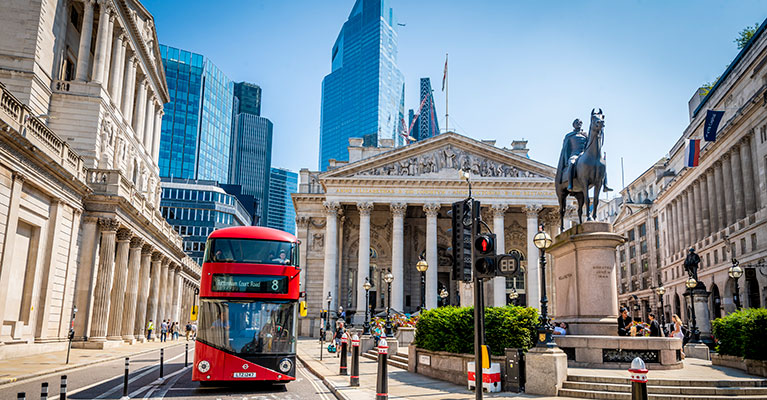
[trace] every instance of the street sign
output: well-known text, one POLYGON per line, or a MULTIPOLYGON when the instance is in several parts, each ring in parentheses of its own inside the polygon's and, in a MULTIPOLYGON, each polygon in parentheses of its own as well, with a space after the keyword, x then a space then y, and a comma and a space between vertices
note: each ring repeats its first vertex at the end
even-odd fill
POLYGON ((520 262, 519 258, 517 254, 511 253, 513 254, 503 254, 497 256, 497 275, 508 276, 512 276, 517 275, 520 269, 520 262))
POLYGON ((191 310, 190 316, 190 320, 193 321, 197 321, 198 313, 198 306, 196 305, 194 305, 191 310))

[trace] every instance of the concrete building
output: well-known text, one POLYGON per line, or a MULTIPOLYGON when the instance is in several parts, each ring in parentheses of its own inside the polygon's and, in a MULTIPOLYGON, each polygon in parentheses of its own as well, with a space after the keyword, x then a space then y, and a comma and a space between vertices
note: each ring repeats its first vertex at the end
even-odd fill
POLYGON ((181 239, 159 213, 158 157, 163 105, 169 99, 152 17, 139 2, 128 0, 48 2, 7 1, 0 3, 0 96, 0 127, 8 134, 2 136, 3 161, 0 167, 5 193, 0 199, 3 229, 0 307, 3 323, 0 333, 0 358, 66 348, 66 333, 74 308, 78 309, 74 322, 77 346, 102 348, 143 339, 148 320, 175 319, 189 311, 200 274, 199 267, 183 253, 181 239))

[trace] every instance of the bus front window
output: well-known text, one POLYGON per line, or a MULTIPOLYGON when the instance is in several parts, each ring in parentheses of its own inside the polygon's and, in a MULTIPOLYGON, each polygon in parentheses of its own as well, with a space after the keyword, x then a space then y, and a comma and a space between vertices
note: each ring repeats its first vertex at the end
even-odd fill
POLYGON ((293 243, 285 242, 251 239, 240 239, 218 238, 209 240, 206 247, 205 262, 225 263, 223 262, 238 263, 274 264, 281 265, 296 265, 293 249, 293 243))

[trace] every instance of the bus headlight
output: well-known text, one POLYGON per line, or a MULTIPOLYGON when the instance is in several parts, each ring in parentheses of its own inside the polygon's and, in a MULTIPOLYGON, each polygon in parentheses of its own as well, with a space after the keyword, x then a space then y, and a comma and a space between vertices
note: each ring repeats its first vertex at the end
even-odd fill
POLYGON ((208 361, 202 360, 204 361, 200 361, 197 366, 198 370, 202 373, 205 373, 210 370, 210 365, 208 361))
POLYGON ((287 373, 291 370, 292 366, 292 362, 289 358, 285 358, 281 360, 279 364, 279 368, 283 373, 287 373))

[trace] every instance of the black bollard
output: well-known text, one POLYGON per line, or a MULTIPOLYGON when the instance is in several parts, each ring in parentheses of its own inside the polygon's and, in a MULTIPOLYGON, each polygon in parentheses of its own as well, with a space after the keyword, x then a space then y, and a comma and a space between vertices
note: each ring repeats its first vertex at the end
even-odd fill
POLYGON ((160 374, 160 378, 163 378, 164 376, 163 366, 164 362, 164 349, 161 348, 160 351, 160 371, 159 369, 160 374))
POLYGON ((376 389, 376 400, 388 400, 388 378, 387 374, 388 356, 388 345, 386 340, 383 336, 379 341, 378 346, 378 371, 376 389))
POLYGON ((184 367, 186 368, 188 365, 188 343, 186 343, 185 346, 185 358, 184 367))
POLYGON ((648 400, 647 381, 647 375, 648 371, 643 360, 637 356, 632 362, 631 366, 628 371, 631 375, 630 379, 632 383, 631 398, 633 400, 648 400))
POLYGON ((41 386, 41 397, 40 395, 41 400, 47 400, 48 396, 48 384, 47 382, 43 382, 41 386))
POLYGON ((127 357, 126 356, 125 361, 124 377, 123 388, 123 397, 127 397, 128 395, 128 391, 129 371, 129 358, 127 357))
POLYGON ((340 362, 339 375, 348 375, 347 369, 348 365, 347 364, 347 353, 348 335, 345 331, 341 337, 341 341, 340 358, 341 358, 340 362))
POLYGON ((352 349, 351 356, 351 365, 350 386, 355 387, 359 387, 359 368, 360 346, 360 341, 358 335, 354 334, 351 340, 352 349))
POLYGON ((62 375, 61 377, 60 390, 60 400, 66 400, 67 384, 67 375, 62 375))
POLYGON ((19 392, 17 395, 17 400, 26 400, 26 397, 25 392, 19 392))

